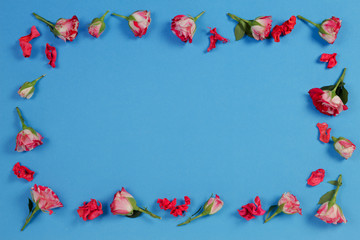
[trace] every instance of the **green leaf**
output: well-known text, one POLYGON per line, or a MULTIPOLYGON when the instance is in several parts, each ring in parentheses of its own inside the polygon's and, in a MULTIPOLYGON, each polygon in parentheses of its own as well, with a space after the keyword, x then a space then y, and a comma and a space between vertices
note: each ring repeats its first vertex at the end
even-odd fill
POLYGON ((332 181, 328 181, 328 183, 333 185, 336 186, 338 185, 338 181, 334 180, 332 181))
POLYGON ((29 209, 29 213, 31 213, 33 209, 34 205, 31 199, 29 198, 28 207, 29 209))
POLYGON ((326 202, 331 200, 335 193, 335 190, 332 190, 328 192, 323 195, 320 199, 318 203, 318 204, 322 204, 326 202))
POLYGON ((240 22, 236 25, 234 32, 235 33, 235 37, 236 41, 237 41, 243 38, 245 33, 245 28, 241 25, 244 23, 240 22))
POLYGON ((336 94, 340 97, 343 103, 346 104, 348 100, 348 92, 345 88, 344 86, 340 86, 342 87, 338 87, 337 91, 336 89, 336 94))
POLYGON ((135 210, 133 210, 133 214, 129 216, 127 216, 125 217, 134 218, 139 217, 142 213, 142 212, 135 210))

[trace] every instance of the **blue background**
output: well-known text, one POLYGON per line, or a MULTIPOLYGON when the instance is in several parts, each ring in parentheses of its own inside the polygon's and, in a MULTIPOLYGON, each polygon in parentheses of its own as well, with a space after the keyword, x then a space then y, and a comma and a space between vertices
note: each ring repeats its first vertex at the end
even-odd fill
POLYGON ((331 135, 347 137, 358 145, 360 114, 359 76, 360 72, 358 55, 360 35, 358 29, 359 1, 285 1, 281 0, 231 1, 190 0, 176 1, 105 1, 4 1, 0 3, 1 40, 0 149, 0 177, 1 193, 0 230, 2 239, 22 239, 30 236, 35 239, 111 239, 218 239, 223 238, 280 239, 290 237, 294 239, 355 239, 358 234, 359 221, 358 214, 360 154, 358 149, 347 162, 333 150, 332 145, 319 142, 316 122, 327 122, 332 129, 331 135), (299 20, 292 33, 282 38, 280 44, 269 40, 258 42, 248 37, 236 42, 233 33, 236 23, 226 16, 227 11, 249 20, 261 15, 273 15, 273 25, 282 23, 292 15, 300 14, 318 23, 334 15, 343 19, 343 24, 335 44, 330 45, 320 38, 313 27, 299 20), (335 117, 325 116, 315 110, 307 93, 310 88, 334 84, 345 67, 349 68, 345 80, 349 94, 348 110, 335 117), (192 198, 188 216, 207 200, 211 193, 218 193, 225 203, 223 209, 215 215, 195 221, 184 227, 175 227, 187 217, 175 218, 158 207, 157 198, 179 199, 181 203, 185 194, 192 198), (262 216, 247 222, 236 211, 259 195, 265 209, 274 204, 285 190, 297 195, 303 209, 303 216, 282 214, 264 225, 262 216), (140 39, 134 37, 125 20, 111 16, 106 17, 107 28, 99 39, 92 38, 86 30, 93 17, 99 17, 107 10, 128 16, 137 9, 151 10, 152 22, 147 34, 140 39), (28 213, 27 200, 34 183, 51 187, 58 195, 65 207, 54 210, 54 215, 38 214, 24 232, 19 231, 28 213), (343 185, 338 196, 338 204, 342 207, 348 223, 337 226, 329 225, 314 217, 319 197, 334 187, 324 182, 336 178, 343 173, 343 185), (109 206, 115 193, 123 186, 137 199, 139 206, 147 206, 155 213, 163 217, 161 221, 145 216, 135 219, 111 215, 109 206), (21 127, 15 109, 16 105, 22 109, 26 122, 45 137, 43 145, 30 152, 15 153, 15 137, 21 127), (80 21, 78 37, 70 43, 54 37, 47 27, 32 16, 33 11, 54 23, 60 17, 70 18, 76 14, 80 21), (207 11, 197 22, 197 30, 192 44, 183 44, 170 30, 171 19, 178 14, 196 15, 203 10, 207 11), (105 214, 92 221, 85 222, 76 214, 77 207, 94 197, 103 203, 105 214), (34 24, 42 35, 32 41, 33 50, 30 58, 24 59, 17 40, 28 33, 34 24), (21 99, 16 92, 23 82, 32 80, 43 74, 48 74, 37 85, 36 92, 31 100, 21 99), (12 168, 17 161, 36 172, 35 179, 29 183, 13 175, 12 168), (219 33, 231 41, 226 44, 219 43, 211 53, 206 52, 209 42, 208 27, 217 27, 219 33), (311 172, 319 168, 326 169, 325 181, 317 187, 307 187, 306 181, 311 172), (44 53, 46 43, 57 47, 58 57, 55 70, 50 67, 44 53), (321 54, 338 52, 338 65, 330 70, 318 60, 321 54))

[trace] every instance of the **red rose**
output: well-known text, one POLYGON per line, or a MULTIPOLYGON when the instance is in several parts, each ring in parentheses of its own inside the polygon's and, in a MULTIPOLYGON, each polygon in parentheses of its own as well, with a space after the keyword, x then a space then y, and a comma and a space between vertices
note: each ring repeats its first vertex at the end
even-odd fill
POLYGON ((91 199, 91 201, 87 203, 88 202, 84 202, 83 205, 84 206, 80 206, 77 211, 80 217, 83 218, 84 221, 88 220, 92 220, 99 216, 99 215, 103 214, 102 205, 100 201, 97 202, 95 199, 91 199))
POLYGON ((319 184, 323 181, 325 174, 325 170, 323 169, 319 169, 317 170, 312 172, 311 175, 307 181, 307 184, 311 186, 315 186, 319 184))
POLYGON ((329 54, 323 53, 320 58, 320 61, 323 62, 327 62, 328 64, 327 63, 327 68, 332 68, 337 64, 337 60, 336 59, 337 53, 329 54))
POLYGON ((313 103, 317 110, 324 114, 332 116, 336 116, 337 115, 341 112, 348 109, 348 107, 344 104, 343 103, 339 96, 335 95, 333 98, 331 95, 331 91, 325 90, 324 92, 322 89, 318 88, 314 88, 309 91, 310 96, 312 99, 313 103))
POLYGON ((32 25, 31 29, 31 33, 28 35, 24 36, 19 39, 20 46, 23 52, 23 56, 26 58, 30 57, 32 48, 32 46, 29 42, 33 39, 40 36, 40 34, 34 25, 33 27, 32 25))
POLYGON ((33 177, 35 173, 36 172, 32 171, 26 167, 25 166, 21 166, 19 162, 15 164, 13 168, 14 174, 19 178, 23 178, 30 182, 31 181, 33 180, 33 177))
POLYGON ((256 216, 264 215, 266 211, 262 209, 261 204, 260 198, 257 195, 254 201, 255 203, 249 203, 245 205, 243 205, 241 210, 238 210, 239 215, 244 218, 248 221, 252 219, 256 216))
POLYGON ((48 64, 54 68, 55 68, 55 62, 57 57, 57 53, 56 48, 52 46, 47 43, 46 46, 45 53, 47 58, 50 60, 48 64))

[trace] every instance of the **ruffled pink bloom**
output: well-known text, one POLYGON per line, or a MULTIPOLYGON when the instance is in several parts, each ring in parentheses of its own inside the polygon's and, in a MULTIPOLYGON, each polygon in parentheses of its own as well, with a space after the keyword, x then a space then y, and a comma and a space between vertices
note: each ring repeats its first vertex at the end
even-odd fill
POLYGON ((16 147, 15 149, 17 152, 30 151, 39 146, 43 144, 42 139, 44 138, 38 133, 34 134, 33 132, 28 129, 23 129, 25 130, 20 131, 17 136, 16 139, 16 147))
POLYGON ((327 223, 337 224, 338 223, 346 223, 347 221, 339 206, 336 204, 335 204, 330 208, 328 208, 328 206, 329 202, 326 202, 322 204, 318 210, 315 216, 316 217, 322 220, 327 223))
POLYGON ((120 192, 119 190, 114 196, 113 202, 112 202, 110 206, 112 214, 115 215, 132 215, 135 206, 133 206, 131 202, 135 203, 136 205, 136 202, 132 195, 127 192, 123 187, 120 192))
POLYGON ((314 88, 310 90, 309 91, 310 96, 312 99, 313 103, 317 110, 318 110, 322 113, 327 115, 334 116, 338 115, 341 112, 348 109, 348 107, 344 104, 343 103, 340 97, 336 95, 333 97, 331 97, 331 91, 325 90, 324 92, 322 89, 318 88, 314 88))
POLYGON ((60 201, 58 197, 50 188, 43 186, 37 185, 35 184, 31 189, 31 194, 33 202, 36 203, 43 212, 47 211, 50 215, 54 212, 50 209, 52 209, 60 207, 63 207, 63 205, 60 201))
POLYGON ((91 24, 88 28, 88 30, 89 34, 93 36, 94 37, 98 38, 101 34, 102 32, 100 30, 102 26, 103 22, 99 21, 95 22, 91 23, 91 24))
POLYGON ((284 193, 278 203, 278 206, 280 206, 284 204, 282 211, 283 212, 287 214, 293 214, 298 213, 301 215, 302 215, 302 211, 300 207, 300 203, 295 196, 290 193, 286 192, 288 193, 284 193))
POLYGON ((254 20, 255 21, 259 24, 252 24, 251 29, 252 34, 255 39, 258 40, 263 40, 269 36, 272 24, 272 17, 270 16, 267 16, 263 17, 259 17, 254 20))
POLYGON ((148 28, 151 22, 151 20, 150 11, 145 11, 147 10, 143 11, 137 11, 133 13, 133 14, 129 16, 129 25, 131 29, 136 37, 141 37, 146 34, 148 28))
POLYGON ((91 199, 91 201, 89 202, 85 202, 84 201, 83 206, 80 206, 77 211, 80 217, 83 218, 84 221, 91 220, 92 220, 103 214, 102 205, 100 201, 96 201, 95 199, 91 199))
POLYGON ((60 18, 56 23, 54 28, 56 29, 59 34, 57 35, 58 37, 66 42, 66 40, 71 41, 73 41, 76 37, 78 33, 79 21, 77 17, 75 16, 74 16, 70 19, 60 18))
POLYGON ((209 211, 209 215, 215 214, 217 212, 222 208, 224 203, 223 202, 217 194, 214 199, 214 197, 211 197, 207 202, 204 207, 204 211, 209 211))
POLYGON ((321 31, 319 31, 319 35, 330 44, 333 44, 337 37, 337 35, 341 27, 341 22, 342 22, 339 18, 333 17, 331 19, 327 19, 322 22, 321 27, 326 33, 321 33, 321 31))
POLYGON ((175 35, 181 39, 181 41, 185 42, 189 41, 189 43, 192 43, 192 40, 196 30, 196 25, 193 19, 185 15, 177 15, 172 19, 171 30, 175 35))

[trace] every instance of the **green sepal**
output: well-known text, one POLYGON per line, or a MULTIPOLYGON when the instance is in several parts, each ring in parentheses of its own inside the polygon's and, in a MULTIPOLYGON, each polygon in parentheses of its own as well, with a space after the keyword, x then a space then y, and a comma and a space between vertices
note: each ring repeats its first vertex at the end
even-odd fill
POLYGON ((136 209, 137 211, 139 207, 138 207, 135 199, 133 198, 127 198, 127 199, 130 203, 132 206, 135 212, 136 209))
MULTIPOLYGON (((335 92, 340 98, 345 105, 348 101, 348 92, 345 88, 344 85, 346 84, 343 82, 341 82, 335 92)), ((336 85, 336 84, 334 85, 330 85, 322 87, 320 88, 324 91, 326 90, 330 91, 333 91, 335 89, 336 85)), ((332 97, 334 97, 333 95, 332 97)))
POLYGON ((131 15, 127 17, 127 20, 130 21, 136 21, 135 17, 132 16, 134 15, 131 15))
POLYGON ((22 130, 26 130, 26 129, 30 130, 33 134, 37 136, 37 133, 33 128, 26 126, 22 128, 24 129, 22 130))
POLYGON ((30 198, 27 200, 29 200, 28 205, 29 211, 29 215, 31 213, 34 207, 34 204, 30 198))
POLYGON ((133 211, 132 215, 124 215, 129 218, 134 218, 138 217, 143 213, 137 210, 133 210, 133 211))
POLYGON ((278 205, 271 205, 273 206, 269 206, 271 207, 269 208, 265 217, 265 219, 267 219, 269 215, 278 205))
POLYGON ((322 204, 326 202, 330 202, 334 195, 336 190, 335 189, 330 191, 329 191, 322 196, 319 201, 318 204, 322 204))

